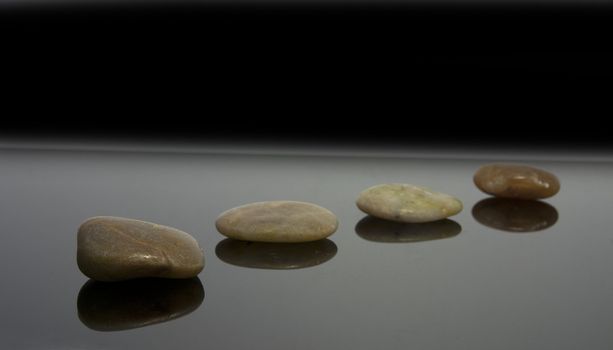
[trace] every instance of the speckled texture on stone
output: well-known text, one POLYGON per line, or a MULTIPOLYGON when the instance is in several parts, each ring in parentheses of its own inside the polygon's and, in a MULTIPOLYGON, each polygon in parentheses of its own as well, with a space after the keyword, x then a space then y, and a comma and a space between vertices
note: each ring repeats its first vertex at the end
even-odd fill
POLYGON ((177 229, 148 222, 125 218, 102 216, 88 219, 79 227, 77 239, 77 262, 80 269, 86 276, 99 281, 116 281, 147 277, 176 278, 186 278, 195 277, 204 268, 204 255, 197 242, 193 237, 186 233, 177 229))
POLYGON ((456 214, 462 210, 463 206, 459 200, 449 195, 433 191, 427 188, 408 184, 381 184, 369 188, 363 191, 359 196, 356 202, 359 209, 368 214, 382 219, 400 222, 416 223, 429 222, 443 219, 456 214))
POLYGON ((216 227, 220 233, 230 238, 247 241, 266 242, 292 243, 313 241, 325 238, 333 234, 339 225, 336 217, 331 211, 311 203, 291 201, 269 201, 252 203, 231 209, 221 214, 216 221, 216 227))
POLYGON ((560 184, 556 176, 546 171, 526 165, 497 163, 485 165, 479 168, 476 172, 473 179, 475 184, 481 191, 498 197, 524 199, 541 199, 550 197, 559 192, 560 184))

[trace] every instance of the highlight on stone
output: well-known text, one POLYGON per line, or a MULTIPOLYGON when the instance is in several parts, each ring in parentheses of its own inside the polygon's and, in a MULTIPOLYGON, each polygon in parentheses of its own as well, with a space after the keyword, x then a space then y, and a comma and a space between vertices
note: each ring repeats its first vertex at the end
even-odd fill
POLYGON ((90 218, 79 227, 77 238, 77 261, 79 269, 87 276, 97 281, 118 281, 136 278, 152 277, 167 278, 189 278, 197 276, 204 267, 204 255, 196 240, 189 234, 174 228, 143 221, 119 217, 102 216, 90 218))
POLYGON ((519 164, 495 163, 482 166, 476 172, 473 179, 475 184, 481 191, 494 196, 504 198, 529 199, 541 199, 548 198, 556 194, 560 189, 560 183, 557 177, 551 173, 544 170, 529 166, 519 164))
POLYGON ((460 200, 447 194, 436 192, 424 187, 407 184, 391 183, 393 184, 382 184, 371 187, 363 191, 359 196, 356 202, 358 208, 367 214, 382 219, 408 223, 420 223, 436 221, 458 214, 462 210, 463 206, 460 200))
POLYGON ((248 204, 231 209, 221 214, 216 221, 216 227, 219 232, 229 238, 246 241, 282 243, 292 243, 316 241, 330 236, 337 230, 338 224, 337 217, 327 209, 311 203, 292 201, 268 201, 248 204))

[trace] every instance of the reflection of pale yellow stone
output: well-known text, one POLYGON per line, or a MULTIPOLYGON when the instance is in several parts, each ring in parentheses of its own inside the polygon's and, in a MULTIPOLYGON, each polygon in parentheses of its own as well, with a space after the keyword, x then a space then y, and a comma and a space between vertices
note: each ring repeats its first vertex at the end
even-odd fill
POLYGON ((77 262, 80 269, 86 276, 99 281, 116 281, 136 278, 151 277, 174 278, 188 278, 196 276, 204 267, 204 256, 195 239, 187 233, 173 228, 137 220, 115 217, 94 217, 83 223, 78 230, 77 245, 77 262))
POLYGON ((369 188, 363 191, 359 196, 356 203, 359 209, 366 213, 379 218, 393 221, 415 223, 436 221, 459 213, 463 207, 461 202, 457 199, 449 195, 433 191, 423 187, 407 184, 381 184, 369 188))
POLYGON ((335 215, 327 209, 310 203, 291 201, 270 201, 253 203, 231 209, 221 214, 216 221, 216 227, 220 233, 230 238, 248 241, 271 242, 286 242, 290 243, 314 241, 328 237, 335 232, 338 226, 338 221, 335 215))
POLYGON ((270 269, 297 269, 309 267, 321 264, 333 258, 337 252, 337 246, 330 240, 324 239, 311 242, 297 243, 282 243, 250 242, 231 239, 225 239, 216 246, 216 255, 223 261, 233 265, 251 268, 270 269))
POLYGON ((509 164, 490 164, 481 167, 476 172, 473 179, 476 186, 483 192, 499 197, 507 198, 530 199, 541 199, 550 197, 556 194, 560 188, 560 183, 556 176, 546 171, 525 165, 509 164))

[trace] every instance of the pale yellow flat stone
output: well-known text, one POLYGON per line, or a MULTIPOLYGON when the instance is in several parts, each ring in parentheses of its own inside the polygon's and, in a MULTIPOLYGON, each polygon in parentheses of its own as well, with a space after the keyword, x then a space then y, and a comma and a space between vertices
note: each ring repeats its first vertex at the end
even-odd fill
POLYGON ((269 201, 248 204, 228 210, 220 215, 216 221, 216 227, 220 233, 230 238, 247 241, 270 242, 286 242, 290 243, 316 241, 325 238, 333 234, 338 226, 338 221, 335 215, 327 209, 311 203, 291 201, 269 201))
POLYGON ((443 219, 459 213, 463 207, 461 201, 449 195, 433 191, 427 188, 408 184, 399 184, 382 184, 371 187, 363 191, 359 196, 356 202, 359 209, 366 213, 379 218, 393 221, 413 223, 429 222, 443 219))

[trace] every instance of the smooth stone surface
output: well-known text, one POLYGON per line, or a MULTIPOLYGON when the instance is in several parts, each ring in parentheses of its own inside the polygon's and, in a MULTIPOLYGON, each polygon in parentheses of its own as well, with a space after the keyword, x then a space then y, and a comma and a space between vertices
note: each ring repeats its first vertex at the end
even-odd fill
POLYGON ((86 276, 99 281, 117 281, 135 278, 151 277, 174 278, 188 278, 195 277, 204 268, 204 255, 197 242, 193 237, 186 233, 177 229, 148 222, 118 217, 95 217, 87 220, 79 227, 77 241, 77 262, 80 269, 86 276))
POLYGON ((77 301, 78 316, 82 323, 91 329, 99 331, 117 331, 138 328, 168 321, 184 316, 194 311, 203 303, 205 292, 198 277, 189 279, 143 279, 110 283, 90 280, 84 284, 79 293, 77 301))
POLYGON ((338 221, 335 215, 327 209, 311 203, 291 201, 270 201, 252 203, 231 209, 221 214, 216 221, 217 230, 222 234, 230 238, 247 241, 288 243, 307 242, 323 239, 333 234, 338 226, 338 221))
POLYGON ((497 163, 481 166, 476 172, 473 179, 476 186, 482 191, 497 197, 507 198, 528 199, 541 199, 550 197, 559 192, 560 184, 556 176, 546 171, 526 165, 497 163))
POLYGON ((230 239, 225 239, 216 245, 216 255, 223 261, 229 264, 243 267, 265 269, 299 269, 319 265, 333 258, 337 252, 337 246, 331 241, 326 239, 302 243, 281 243, 249 242, 230 239))
POLYGON ((377 242, 394 243, 409 243, 436 240, 454 237, 460 233, 462 229, 458 223, 452 220, 445 219, 427 223, 403 223, 380 219, 372 216, 367 216, 358 222, 355 228, 356 233, 361 237, 366 240, 377 242))
POLYGON ((539 201, 499 198, 488 198, 476 203, 472 210, 472 215, 477 221, 486 226, 501 230, 513 232, 530 232, 543 230, 550 227, 556 223, 558 219, 558 212, 554 207, 547 203, 539 201))
POLYGON ((381 184, 369 188, 363 191, 359 196, 356 202, 358 208, 367 214, 383 219, 400 222, 415 223, 430 222, 443 219, 456 214, 460 212, 463 207, 461 202, 457 199, 449 195, 433 191, 427 188, 408 184, 381 184))

